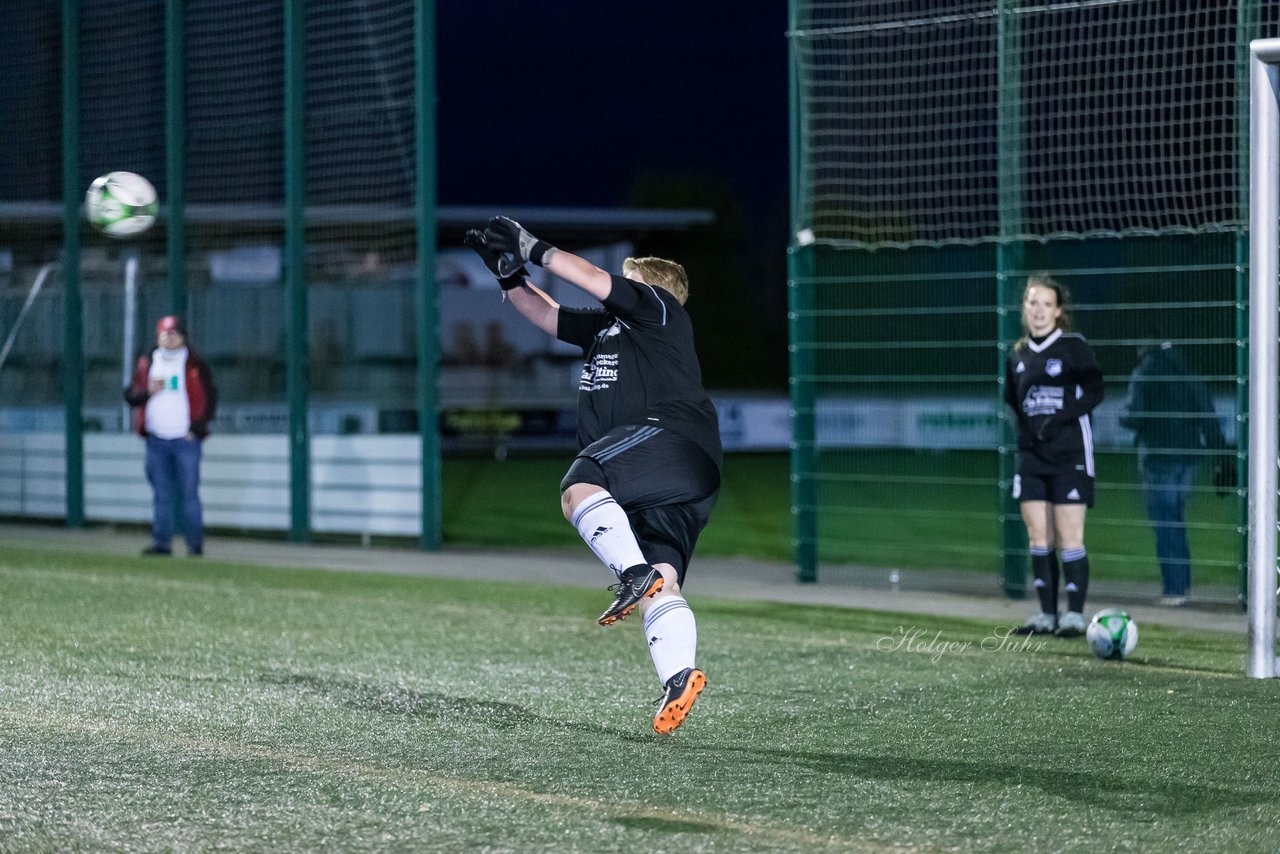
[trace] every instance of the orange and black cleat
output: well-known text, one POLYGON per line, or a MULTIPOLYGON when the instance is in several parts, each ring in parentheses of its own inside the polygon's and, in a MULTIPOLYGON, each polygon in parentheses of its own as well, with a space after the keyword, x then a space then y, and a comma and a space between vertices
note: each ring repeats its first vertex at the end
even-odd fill
POLYGON ((681 726, 706 683, 705 673, 698 668, 687 668, 667 681, 665 694, 659 701, 660 708, 653 722, 654 733, 663 734, 671 733, 681 726))
POLYGON ((656 568, 646 564, 641 564, 626 569, 620 574, 618 583, 607 588, 615 593, 615 599, 611 606, 598 618, 598 623, 603 626, 608 626, 628 616, 643 598, 651 597, 662 589, 665 580, 656 568))

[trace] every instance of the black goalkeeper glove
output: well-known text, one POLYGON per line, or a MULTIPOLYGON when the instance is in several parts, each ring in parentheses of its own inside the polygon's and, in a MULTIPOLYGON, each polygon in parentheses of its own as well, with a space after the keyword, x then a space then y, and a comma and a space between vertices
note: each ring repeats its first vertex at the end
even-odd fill
POLYGON ((526 268, 521 265, 517 266, 512 262, 508 265, 516 268, 508 272, 504 271, 503 257, 490 247, 486 240, 484 233, 477 229, 469 229, 464 236, 464 244, 478 255, 490 271, 496 278, 501 288, 505 291, 521 286, 528 274, 526 268))
POLYGON ((503 257, 502 262, 504 269, 507 265, 517 263, 517 260, 528 261, 543 266, 555 248, 550 244, 535 237, 518 223, 504 216, 497 216, 490 219, 484 235, 488 246, 496 252, 513 256, 511 260, 503 257))

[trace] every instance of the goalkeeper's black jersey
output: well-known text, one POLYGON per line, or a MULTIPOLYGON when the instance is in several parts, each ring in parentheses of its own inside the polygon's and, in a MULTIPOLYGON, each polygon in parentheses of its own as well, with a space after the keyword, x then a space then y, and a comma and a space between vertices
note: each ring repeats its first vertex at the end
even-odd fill
POLYGON ((559 308, 557 338, 582 348, 586 359, 580 381, 577 414, 578 442, 583 448, 618 426, 633 424, 662 426, 697 443, 719 467, 723 461, 717 413, 702 385, 700 367, 695 349, 691 319, 679 301, 669 291, 614 275, 611 294, 604 302, 605 310, 559 308))
POLYGON ((1104 398, 1102 371, 1083 336, 1057 329, 1042 339, 1028 339, 1021 345, 1013 348, 1006 362, 1004 398, 1015 414, 1020 468, 1030 465, 1043 470, 1084 465, 1088 475, 1093 476, 1093 440, 1089 414, 1104 398))

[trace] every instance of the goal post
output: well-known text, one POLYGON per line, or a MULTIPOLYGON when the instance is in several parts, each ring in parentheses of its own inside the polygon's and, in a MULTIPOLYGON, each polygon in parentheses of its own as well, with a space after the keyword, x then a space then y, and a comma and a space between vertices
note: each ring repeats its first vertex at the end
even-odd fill
POLYGON ((1267 679, 1277 676, 1276 639, 1277 569, 1277 470, 1278 436, 1277 377, 1280 366, 1280 293, 1280 85, 1280 38, 1253 40, 1250 45, 1251 128, 1249 229, 1250 243, 1249 470, 1248 587, 1248 639, 1247 676, 1267 679))

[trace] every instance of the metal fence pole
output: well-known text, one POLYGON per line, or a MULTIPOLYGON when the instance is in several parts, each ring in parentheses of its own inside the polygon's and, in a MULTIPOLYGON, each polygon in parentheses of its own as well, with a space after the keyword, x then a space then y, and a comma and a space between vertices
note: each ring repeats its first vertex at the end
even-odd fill
POLYGON ((62 371, 64 390, 65 519, 68 527, 79 528, 85 525, 84 458, 82 413, 84 394, 83 318, 80 267, 80 215, 82 195, 79 160, 80 150, 80 0, 62 0, 62 105, 63 127, 62 135, 63 227, 64 346, 62 371))
POLYGON ((804 103, 796 34, 800 28, 801 0, 789 0, 788 7, 790 40, 789 87, 791 244, 788 248, 788 302, 790 407, 792 412, 791 469, 791 507, 797 582, 816 583, 818 574, 818 520, 815 369, 814 357, 813 278, 816 264, 814 238, 806 223, 807 206, 802 124, 804 120, 804 103))
POLYGON ((305 175, 305 95, 306 91, 305 52, 306 0, 286 0, 284 23, 284 56, 285 60, 284 125, 285 238, 284 261, 286 315, 286 382, 288 402, 291 512, 290 540, 303 543, 310 540, 310 437, 308 411, 308 287, 306 270, 305 175))
POLYGON ((435 254, 437 242, 435 17, 433 0, 416 3, 415 30, 415 94, 416 242, 417 262, 416 279, 417 331, 417 402, 421 456, 421 549, 437 550, 442 545, 442 468, 438 410, 438 291, 435 267, 435 254))
POLYGON ((172 311, 187 318, 190 323, 186 273, 185 170, 185 0, 169 0, 166 4, 165 32, 166 36, 165 71, 166 201, 166 231, 167 263, 172 311))

